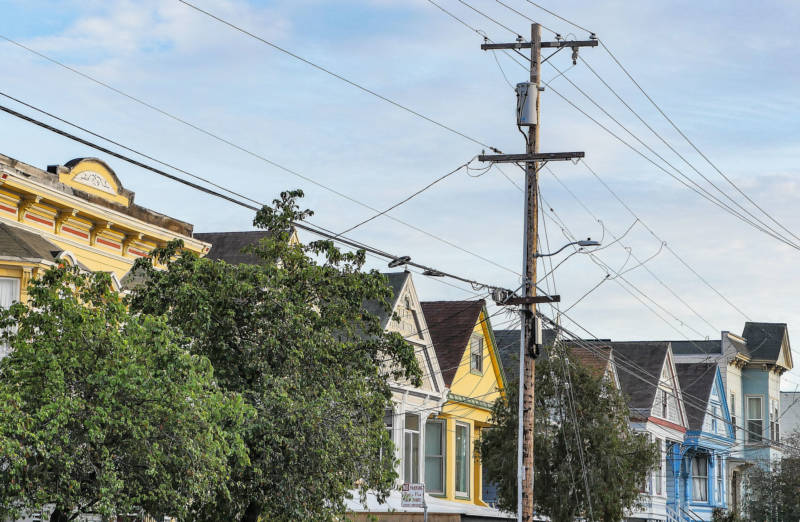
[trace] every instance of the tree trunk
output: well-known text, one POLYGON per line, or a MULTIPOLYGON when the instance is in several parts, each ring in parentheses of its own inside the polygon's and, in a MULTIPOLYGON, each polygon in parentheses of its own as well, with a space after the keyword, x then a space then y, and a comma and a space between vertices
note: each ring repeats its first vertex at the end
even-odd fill
POLYGON ((50 517, 50 522, 68 522, 68 517, 61 509, 57 507, 53 512, 50 517))
POLYGON ((251 502, 248 506, 242 518, 242 522, 258 522, 261 510, 261 506, 255 502, 251 502))

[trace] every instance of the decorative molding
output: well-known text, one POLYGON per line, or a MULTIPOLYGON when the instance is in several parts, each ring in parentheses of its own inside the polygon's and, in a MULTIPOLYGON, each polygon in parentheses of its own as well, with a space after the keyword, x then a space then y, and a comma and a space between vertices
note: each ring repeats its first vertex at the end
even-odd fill
POLYGON ((84 171, 80 172, 73 177, 73 181, 96 189, 116 196, 117 192, 111 185, 102 175, 94 171, 88 170, 84 171))
POLYGON ((468 405, 475 406, 487 410, 491 411, 493 407, 493 403, 455 394, 451 392, 449 392, 446 398, 450 401, 456 402, 468 405))

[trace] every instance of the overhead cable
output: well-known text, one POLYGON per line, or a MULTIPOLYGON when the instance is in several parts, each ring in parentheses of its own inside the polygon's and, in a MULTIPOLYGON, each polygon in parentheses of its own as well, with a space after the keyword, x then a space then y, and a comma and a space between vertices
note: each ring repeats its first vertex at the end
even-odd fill
POLYGON ((382 100, 394 106, 412 114, 477 144, 490 149, 495 152, 500 153, 496 148, 418 112, 377 92, 343 76, 296 54, 270 41, 224 19, 185 0, 177 0, 181 3, 233 29, 259 41, 308 65, 382 100))

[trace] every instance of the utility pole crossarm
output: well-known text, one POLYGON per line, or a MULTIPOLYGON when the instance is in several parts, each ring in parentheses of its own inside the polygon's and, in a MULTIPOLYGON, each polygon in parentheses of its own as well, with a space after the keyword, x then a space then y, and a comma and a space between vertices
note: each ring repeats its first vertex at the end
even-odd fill
POLYGON ((585 152, 559 152, 557 153, 541 153, 519 154, 479 155, 478 160, 482 162, 507 163, 548 161, 566 161, 585 157, 585 152))
MULTIPOLYGON (((587 47, 596 47, 598 44, 598 40, 593 39, 591 40, 583 40, 569 41, 563 40, 547 42, 541 42, 540 48, 587 47)), ((512 43, 486 43, 481 45, 481 50, 509 50, 530 49, 534 45, 530 42, 516 42, 512 43)))

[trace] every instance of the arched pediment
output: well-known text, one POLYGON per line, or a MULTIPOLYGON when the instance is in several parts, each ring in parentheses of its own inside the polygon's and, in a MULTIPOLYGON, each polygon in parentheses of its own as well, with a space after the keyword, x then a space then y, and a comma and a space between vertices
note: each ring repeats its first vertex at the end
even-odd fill
POLYGON ((95 158, 78 158, 67 162, 59 173, 59 181, 76 189, 127 207, 132 203, 134 193, 125 189, 113 170, 102 160, 95 158))

